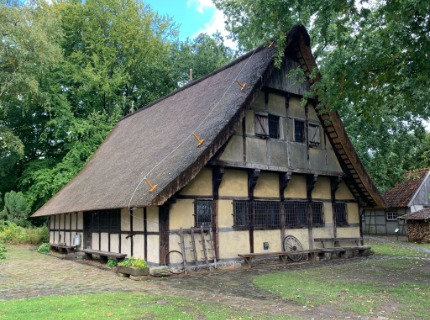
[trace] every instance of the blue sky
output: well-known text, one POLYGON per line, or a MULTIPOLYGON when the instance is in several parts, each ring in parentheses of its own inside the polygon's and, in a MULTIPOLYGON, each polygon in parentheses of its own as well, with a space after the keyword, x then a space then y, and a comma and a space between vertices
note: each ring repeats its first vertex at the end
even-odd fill
POLYGON ((159 14, 167 14, 172 17, 174 21, 181 25, 180 28, 180 39, 184 41, 187 37, 194 38, 199 32, 204 32, 211 34, 219 30, 224 36, 228 34, 224 29, 224 20, 222 12, 216 9, 211 0, 143 0, 145 3, 150 5, 154 11, 158 11, 159 14))

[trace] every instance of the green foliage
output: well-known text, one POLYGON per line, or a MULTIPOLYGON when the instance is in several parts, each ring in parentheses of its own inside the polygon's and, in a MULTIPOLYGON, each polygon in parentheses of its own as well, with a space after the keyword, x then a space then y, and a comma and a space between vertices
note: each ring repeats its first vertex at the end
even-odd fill
POLYGON ((5 253, 1 252, 0 252, 0 260, 4 260, 8 258, 6 256, 5 253))
POLYGON ((17 225, 8 221, 4 221, 3 223, 0 222, 0 243, 21 244, 38 245, 45 242, 49 242, 49 230, 46 226, 35 228, 37 227, 30 227, 24 228, 17 225))
POLYGON ((6 247, 2 244, 0 244, 0 253, 5 252, 7 252, 6 247))
POLYGON ((4 201, 4 209, 0 213, 0 219, 12 222, 20 226, 25 227, 30 225, 30 222, 27 220, 30 212, 30 208, 21 192, 16 193, 14 190, 10 192, 5 194, 4 201))
POLYGON ((50 247, 49 243, 43 243, 38 247, 37 252, 41 253, 45 253, 50 252, 50 247))
POLYGON ((115 267, 117 264, 115 260, 108 260, 108 263, 107 261, 106 266, 111 267, 115 267))
POLYGON ((123 261, 118 263, 118 266, 132 267, 135 268, 145 268, 147 267, 147 263, 146 261, 141 259, 137 259, 132 256, 132 257, 123 261))
MULTIPOLYGON (((381 190, 389 188, 393 182, 398 181, 405 170, 409 169, 413 160, 411 154, 423 137, 422 119, 428 119, 430 112, 429 104, 430 66, 427 55, 430 50, 430 43, 427 39, 430 32, 429 16, 430 10, 430 2, 412 0, 363 2, 355 0, 351 1, 317 1, 275 0, 271 1, 259 0, 215 0, 217 7, 222 10, 227 17, 227 27, 234 39, 239 41, 241 48, 248 50, 263 42, 265 37, 272 37, 280 43, 284 43, 286 34, 294 24, 304 25, 309 31, 313 50, 320 68, 312 71, 313 78, 318 70, 322 75, 321 81, 312 86, 312 94, 318 94, 322 106, 327 105, 332 109, 339 111, 348 133, 367 169, 381 190)), ((283 46, 278 46, 276 62, 278 66, 283 52, 283 46)))

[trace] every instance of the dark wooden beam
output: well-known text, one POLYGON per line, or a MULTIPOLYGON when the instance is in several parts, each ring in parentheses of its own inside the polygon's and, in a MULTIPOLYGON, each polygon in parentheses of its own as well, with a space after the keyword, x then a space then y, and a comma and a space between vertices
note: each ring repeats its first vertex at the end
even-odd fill
MULTIPOLYGON (((340 177, 331 177, 330 181, 331 187, 331 194, 332 210, 333 230, 333 237, 337 239, 337 218, 336 209, 335 194, 342 180, 342 177, 338 176, 340 177)), ((335 248, 336 247, 338 243, 336 241, 334 244, 335 248)))
MULTIPOLYGON (((132 235, 133 233, 133 212, 130 208, 129 212, 130 220, 129 218, 130 224, 130 231, 132 235)), ((134 256, 134 249, 133 247, 134 243, 133 241, 133 237, 130 237, 131 254, 131 256, 134 256)), ((127 240, 127 237, 126 238, 127 240)))
POLYGON ((225 172, 224 166, 217 166, 212 168, 212 195, 213 199, 212 206, 212 231, 216 257, 219 258, 219 229, 218 225, 219 207, 219 187, 222 181, 222 178, 225 172))
POLYGON ((143 219, 144 227, 144 258, 146 262, 148 258, 147 249, 148 248, 147 241, 147 232, 148 234, 147 227, 147 207, 144 207, 144 215, 143 219))
POLYGON ((312 190, 313 190, 318 178, 318 175, 316 174, 312 174, 314 175, 307 175, 306 178, 307 197, 307 198, 310 202, 312 199, 312 190))
POLYGON ((169 257, 165 260, 166 256, 169 251, 169 212, 170 204, 164 204, 159 207, 159 234, 160 232, 159 240, 160 238, 159 245, 159 264, 164 266, 164 263, 169 264, 169 257))
POLYGON ((219 198, 219 187, 222 181, 222 178, 225 172, 225 167, 223 166, 216 166, 212 168, 212 180, 213 200, 218 200, 219 198))
MULTIPOLYGON (((256 169, 248 171, 248 197, 251 202, 254 200, 254 189, 256 185, 258 179, 260 175, 260 171, 259 169, 256 169)), ((254 230, 253 226, 254 218, 254 210, 253 205, 249 206, 250 223, 249 236, 250 248, 250 252, 254 254, 254 230)))

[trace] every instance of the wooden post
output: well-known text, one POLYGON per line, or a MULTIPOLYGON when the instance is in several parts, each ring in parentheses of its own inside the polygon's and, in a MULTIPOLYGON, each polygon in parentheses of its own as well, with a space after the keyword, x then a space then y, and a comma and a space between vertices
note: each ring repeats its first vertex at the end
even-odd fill
POLYGON ((159 248, 159 265, 163 265, 165 262, 167 266, 169 263, 169 257, 164 261, 166 256, 169 251, 169 212, 170 202, 159 207, 159 231, 160 235, 159 248))
POLYGON ((130 240, 131 252, 131 256, 135 255, 134 254, 133 245, 134 244, 133 241, 133 216, 132 212, 133 213, 131 209, 129 211, 130 220, 129 218, 130 224, 130 240))
POLYGON ((111 225, 113 210, 109 210, 108 212, 109 216, 108 233, 108 252, 112 251, 111 250, 111 225))
POLYGON ((280 220, 281 230, 280 234, 281 238, 281 242, 282 244, 285 237, 285 231, 286 215, 284 203, 283 203, 285 199, 284 194, 285 189, 286 189, 288 184, 292 177, 292 174, 289 172, 285 173, 283 173, 279 174, 279 195, 281 203, 280 204, 280 220))
POLYGON ((72 245, 72 225, 71 227, 72 223, 72 213, 70 213, 69 226, 69 232, 70 246, 72 245))
MULTIPOLYGON (((342 180, 342 177, 338 176, 340 177, 333 177, 330 179, 331 187, 331 193, 332 209, 333 229, 333 238, 337 238, 337 220, 336 207, 336 203, 335 194, 338 188, 338 187, 342 180)), ((335 241, 334 244, 335 247, 338 246, 338 242, 335 241)))
POLYGON ((312 190, 313 190, 318 178, 318 174, 315 174, 311 175, 306 175, 307 187, 308 211, 308 233, 309 249, 312 250, 314 245, 313 236, 313 225, 312 204, 312 190))
POLYGON ((148 257, 147 252, 148 245, 147 247, 147 209, 148 208, 144 207, 144 222, 143 220, 144 226, 144 258, 147 262, 148 257))
POLYGON ((100 223, 101 225, 100 219, 101 221, 101 216, 100 212, 96 213, 98 214, 98 227, 99 243, 99 251, 101 251, 101 228, 100 223))
POLYGON ((250 203, 248 210, 249 210, 249 215, 250 227, 249 231, 250 251, 252 253, 254 253, 254 226, 253 228, 254 220, 254 208, 253 204, 254 198, 254 189, 255 187, 260 174, 260 170, 259 169, 255 169, 251 171, 248 171, 248 196, 250 203))
POLYGON ((216 257, 219 257, 219 230, 218 226, 219 206, 219 187, 222 181, 222 178, 225 172, 225 166, 212 167, 212 186, 213 184, 212 192, 213 196, 212 215, 212 221, 211 226, 214 238, 215 251, 216 257))

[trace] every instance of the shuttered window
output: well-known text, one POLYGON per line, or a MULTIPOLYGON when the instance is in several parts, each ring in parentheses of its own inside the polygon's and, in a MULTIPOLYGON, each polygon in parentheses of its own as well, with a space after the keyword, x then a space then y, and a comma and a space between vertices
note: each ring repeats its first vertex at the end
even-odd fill
POLYGON ((256 114, 255 117, 255 132, 257 136, 262 136, 266 137, 269 136, 269 122, 268 115, 266 114, 256 114))
POLYGON ((309 140, 309 144, 314 145, 319 145, 320 143, 320 139, 319 126, 315 125, 309 124, 308 132, 309 140))

